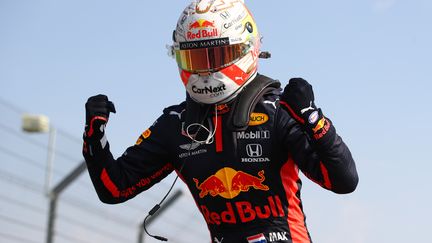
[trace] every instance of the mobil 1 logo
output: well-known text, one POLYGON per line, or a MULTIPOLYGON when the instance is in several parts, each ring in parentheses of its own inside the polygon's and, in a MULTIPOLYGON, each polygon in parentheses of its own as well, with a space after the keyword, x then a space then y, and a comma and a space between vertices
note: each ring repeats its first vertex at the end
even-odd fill
POLYGON ((254 130, 250 131, 245 131, 237 132, 237 139, 240 140, 245 140, 266 139, 270 139, 270 131, 268 130, 254 130))

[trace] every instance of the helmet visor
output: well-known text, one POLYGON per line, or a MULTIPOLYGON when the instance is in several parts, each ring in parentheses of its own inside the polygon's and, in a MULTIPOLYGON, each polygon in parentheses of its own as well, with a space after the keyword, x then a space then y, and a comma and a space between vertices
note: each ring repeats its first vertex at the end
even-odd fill
POLYGON ((243 57, 247 50, 246 45, 244 44, 236 44, 232 45, 196 49, 180 50, 176 50, 176 60, 180 69, 195 73, 202 72, 208 72, 215 71, 230 65, 242 57, 243 57))

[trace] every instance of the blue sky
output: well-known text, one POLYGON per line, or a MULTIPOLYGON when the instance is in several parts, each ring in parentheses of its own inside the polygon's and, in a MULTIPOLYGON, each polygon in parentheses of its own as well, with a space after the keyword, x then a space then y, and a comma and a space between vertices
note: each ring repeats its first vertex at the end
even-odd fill
MULTIPOLYGON (((428 152, 432 148, 430 122, 432 115, 430 104, 432 57, 432 2, 424 0, 306 1, 246 1, 254 15, 264 40, 262 49, 272 52, 272 59, 260 61, 260 72, 279 80, 284 84, 292 77, 304 77, 313 85, 317 103, 333 121, 339 133, 350 147, 357 163, 360 179, 358 190, 350 195, 340 196, 325 191, 304 179, 303 199, 309 227, 315 242, 331 243, 424 242, 432 225, 429 220, 432 216, 430 185, 431 158, 428 152)), ((112 116, 108 129, 108 137, 114 154, 118 156, 160 115, 164 107, 181 102, 186 94, 179 77, 175 61, 167 56, 166 44, 170 44, 172 32, 180 13, 189 1, 85 0, 0 0, 0 98, 28 112, 46 114, 57 128, 75 136, 78 141, 58 145, 81 160, 79 144, 84 122, 84 104, 89 96, 100 93, 107 94, 116 105, 118 113, 112 116)), ((1 123, 20 130, 17 115, 2 108, 1 123)), ((1 167, 11 172, 26 171, 25 165, 11 162, 2 154, 1 167)), ((21 142, 10 139, 0 139, 0 146, 20 151, 21 142)), ((191 216, 198 212, 186 198, 176 210, 186 210, 191 216)), ((162 222, 151 227, 161 234, 170 235, 169 226, 162 222)), ((28 156, 45 160, 43 152, 28 148, 28 156)), ((31 177, 43 182, 43 173, 28 172, 31 177)), ((58 162, 57 167, 66 171, 72 168, 58 162)), ((110 211, 123 210, 124 206, 106 207, 110 211)), ((33 135, 39 141, 46 141, 46 135, 33 135)), ((176 242, 187 242, 187 236, 179 236, 176 242)), ((197 231, 203 231, 206 236, 205 227, 196 226, 197 231)), ((192 225, 202 223, 198 216, 192 225)), ((46 203, 39 198, 44 208, 46 203)), ((147 193, 138 197, 145 198, 147 193)))

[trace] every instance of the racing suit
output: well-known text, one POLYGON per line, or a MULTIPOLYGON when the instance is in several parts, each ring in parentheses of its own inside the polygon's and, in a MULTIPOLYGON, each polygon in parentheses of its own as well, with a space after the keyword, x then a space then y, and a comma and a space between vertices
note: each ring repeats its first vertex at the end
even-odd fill
POLYGON ((218 106, 218 111, 207 113, 203 123, 214 135, 214 141, 207 144, 192 142, 187 134, 185 124, 186 102, 165 109, 163 113, 154 124, 140 135, 135 145, 128 148, 124 154, 117 159, 113 158, 108 144, 104 136, 100 141, 84 138, 84 155, 92 181, 101 201, 112 204, 124 202, 154 185, 175 170, 190 190, 196 203, 206 222, 211 235, 212 242, 271 242, 302 243, 311 241, 305 222, 300 193, 302 183, 299 177, 299 169, 309 178, 324 188, 337 193, 350 193, 356 188, 358 178, 354 162, 349 149, 338 135, 329 119, 326 135, 329 142, 324 144, 311 139, 285 109, 282 109, 279 100, 280 92, 271 92, 262 97, 254 108, 247 130, 234 132, 227 128, 226 120, 230 105, 218 106))

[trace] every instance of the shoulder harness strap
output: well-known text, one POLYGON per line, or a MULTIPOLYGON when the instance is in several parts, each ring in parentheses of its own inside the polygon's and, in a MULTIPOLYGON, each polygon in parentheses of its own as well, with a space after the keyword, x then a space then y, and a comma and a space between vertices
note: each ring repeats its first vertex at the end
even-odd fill
POLYGON ((275 90, 280 88, 281 85, 279 81, 275 80, 263 75, 258 74, 254 80, 243 88, 238 97, 234 102, 231 109, 228 119, 228 124, 229 128, 233 131, 243 131, 247 129, 250 120, 250 116, 255 107, 258 102, 264 95, 269 93, 275 90))

